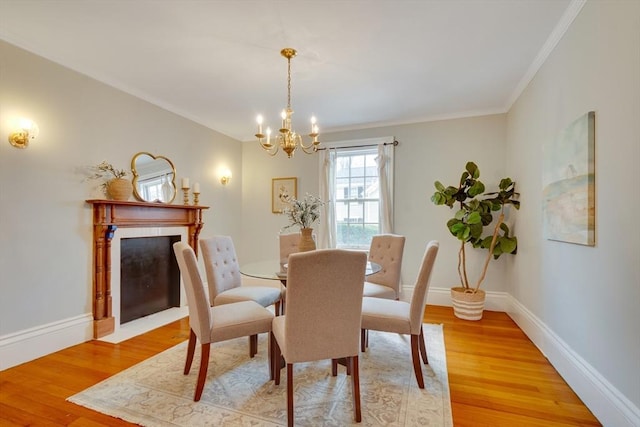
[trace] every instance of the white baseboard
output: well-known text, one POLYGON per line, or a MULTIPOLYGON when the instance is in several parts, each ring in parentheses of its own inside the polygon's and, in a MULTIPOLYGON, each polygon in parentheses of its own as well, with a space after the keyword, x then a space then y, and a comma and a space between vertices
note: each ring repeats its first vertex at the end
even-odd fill
MULTIPOLYGON (((510 296, 505 292, 497 292, 487 291, 486 294, 485 305, 485 309, 489 311, 494 311, 507 312, 510 306, 509 303, 510 296)), ((446 288, 430 287, 427 296, 427 304, 442 306, 451 306, 450 288, 446 288)), ((408 301, 410 300, 414 286, 403 286, 403 288, 401 300, 408 301)))
POLYGON ((640 409, 610 383, 595 369, 573 350, 538 318, 512 296, 507 296, 509 308, 505 310, 516 323, 548 359, 554 367, 586 405, 604 426, 627 427, 635 427, 640 426, 640 409))
POLYGON ((93 339, 93 316, 90 313, 39 326, 0 337, 0 371, 21 364, 74 345, 93 339))

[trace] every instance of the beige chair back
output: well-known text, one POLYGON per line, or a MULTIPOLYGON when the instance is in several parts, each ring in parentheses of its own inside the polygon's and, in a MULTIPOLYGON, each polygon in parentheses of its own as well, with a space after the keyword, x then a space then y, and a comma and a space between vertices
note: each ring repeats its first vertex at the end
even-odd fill
POLYGON ((232 238, 229 236, 215 236, 208 238, 200 239, 200 245, 204 263, 209 291, 210 304, 213 305, 217 295, 227 290, 241 286, 242 282, 239 264, 232 238))
POLYGON ((429 285, 434 263, 439 249, 439 243, 434 240, 428 243, 424 254, 421 267, 416 281, 410 305, 410 314, 411 334, 415 335, 419 334, 422 325, 429 285))
POLYGON ((405 242, 405 236, 390 234, 374 235, 370 244, 369 256, 369 260, 378 264, 382 267, 378 273, 368 276, 366 280, 371 283, 375 283, 381 285, 394 289, 396 293, 396 297, 400 297, 400 281, 403 253, 405 242))
POLYGON ((183 242, 177 242, 173 244, 173 248, 182 277, 188 304, 189 318, 190 326, 200 341, 204 344, 210 342, 212 322, 210 311, 210 306, 206 296, 204 285, 199 271, 195 254, 192 248, 187 244, 183 242))
POLYGON ((290 254, 298 252, 298 246, 301 236, 300 232, 284 234, 279 235, 280 262, 280 267, 281 271, 284 271, 284 264, 288 263, 288 258, 290 254))
POLYGON ((285 318, 285 347, 288 351, 285 356, 287 363, 292 363, 354 356, 358 356, 362 306, 362 296, 366 264, 366 254, 362 252, 337 249, 327 249, 291 254, 289 258, 287 289, 287 310, 285 318))

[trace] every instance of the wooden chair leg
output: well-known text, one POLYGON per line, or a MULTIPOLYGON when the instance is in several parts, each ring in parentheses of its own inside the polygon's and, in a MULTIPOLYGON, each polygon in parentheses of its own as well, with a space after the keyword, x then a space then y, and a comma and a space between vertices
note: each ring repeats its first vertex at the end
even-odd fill
POLYGON ((361 329, 361 337, 360 341, 361 345, 361 352, 365 352, 368 345, 368 331, 365 329, 361 329))
POLYGON ((422 359, 425 365, 428 364, 428 359, 427 355, 426 348, 423 331, 422 327, 421 327, 419 335, 420 341, 420 352, 422 356, 422 359))
POLYGON ((193 360, 197 338, 193 330, 191 328, 188 344, 186 361, 185 362, 184 375, 187 375, 189 373, 193 360))
POLYGON ((353 356, 348 358, 351 369, 351 373, 354 403, 355 419, 356 422, 361 422, 361 401, 360 396, 359 373, 359 369, 358 356, 353 356))
POLYGON ((419 388, 424 389, 424 384, 421 367, 419 351, 419 336, 411 334, 411 350, 414 370, 416 378, 419 388))
POLYGON ((280 316, 281 314, 281 303, 280 301, 276 301, 275 304, 275 316, 280 316))
POLYGON ((287 423, 288 427, 294 427, 294 420, 293 383, 293 364, 287 362, 287 423))
POLYGON ((280 348, 277 341, 274 335, 273 342, 273 353, 274 357, 272 362, 274 371, 274 384, 279 386, 280 382, 280 376, 281 370, 280 361, 282 357, 280 348))
POLYGON ((257 334, 256 334, 249 336, 249 352, 250 358, 253 358, 257 353, 258 343, 257 338, 258 338, 257 334))
POLYGON ((201 357, 200 366, 196 388, 194 397, 194 401, 199 401, 201 397, 203 390, 206 378, 208 367, 209 361, 210 347, 210 343, 206 343, 201 345, 201 357))
POLYGON ((273 352, 273 344, 272 346, 273 335, 271 331, 268 336, 268 347, 267 351, 268 357, 268 364, 269 368, 270 380, 273 380, 274 376, 274 368, 273 359, 274 361, 273 352))
POLYGON ((331 359, 332 375, 333 377, 337 376, 337 372, 338 360, 336 359, 331 359))

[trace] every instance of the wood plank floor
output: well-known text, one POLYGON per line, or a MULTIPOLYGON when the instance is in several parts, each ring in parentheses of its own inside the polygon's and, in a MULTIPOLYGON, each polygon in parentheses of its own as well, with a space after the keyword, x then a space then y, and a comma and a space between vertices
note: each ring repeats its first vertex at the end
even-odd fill
MULTIPOLYGON (((468 322, 455 318, 450 307, 428 306, 425 317, 426 322, 443 324, 454 422, 455 426, 546 426, 596 426, 601 425, 526 336, 505 313, 485 312, 483 320, 476 322, 468 322)), ((74 346, 22 365, 0 372, 0 426, 131 426, 131 424, 67 402, 66 398, 114 374, 187 339, 189 330, 186 318, 119 344, 93 341, 74 346)))

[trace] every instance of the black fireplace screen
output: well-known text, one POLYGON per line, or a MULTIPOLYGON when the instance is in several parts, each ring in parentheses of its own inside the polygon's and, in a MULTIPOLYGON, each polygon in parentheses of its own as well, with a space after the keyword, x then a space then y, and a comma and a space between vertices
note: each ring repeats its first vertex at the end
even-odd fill
POLYGON ((178 307, 180 303, 180 273, 172 247, 173 243, 180 241, 180 235, 176 236, 163 236, 128 238, 121 238, 121 244, 120 325, 125 323, 172 307, 178 307))

